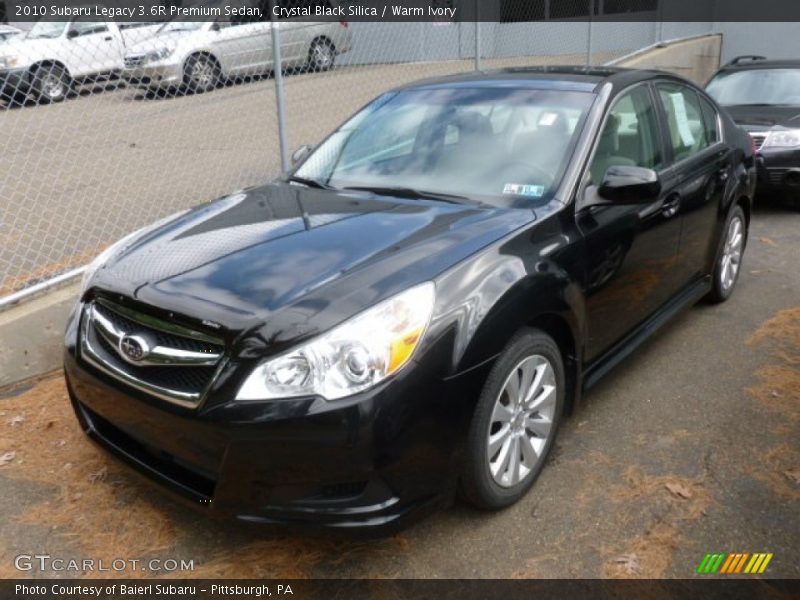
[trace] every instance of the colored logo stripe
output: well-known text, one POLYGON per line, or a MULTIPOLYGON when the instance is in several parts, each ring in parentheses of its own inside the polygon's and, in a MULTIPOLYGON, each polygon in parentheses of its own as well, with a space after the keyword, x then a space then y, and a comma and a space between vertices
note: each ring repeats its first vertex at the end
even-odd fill
POLYGON ((757 553, 753 554, 745 553, 707 553, 695 571, 699 574, 736 574, 740 573, 751 574, 762 574, 773 557, 773 553, 757 553))

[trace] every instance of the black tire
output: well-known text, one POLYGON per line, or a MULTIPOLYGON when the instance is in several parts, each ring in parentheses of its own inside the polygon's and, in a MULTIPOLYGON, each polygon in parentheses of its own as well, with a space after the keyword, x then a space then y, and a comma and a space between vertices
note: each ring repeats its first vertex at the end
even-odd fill
POLYGON ((38 103, 55 103, 60 102, 66 99, 71 89, 71 79, 65 69, 59 65, 40 65, 32 74, 31 88, 38 103))
POLYGON ((308 70, 312 72, 318 72, 327 71, 334 67, 336 56, 335 46, 328 39, 316 39, 311 44, 309 49, 308 66, 308 70))
POLYGON ((741 272, 741 262, 746 247, 747 237, 747 222, 741 206, 736 205, 732 210, 725 224, 722 236, 720 249, 715 264, 712 277, 712 288, 705 299, 712 303, 720 303, 725 301, 732 295, 741 272), (729 278, 731 273, 726 274, 725 270, 726 256, 728 256, 731 228, 734 222, 740 223, 742 238, 732 282, 729 278))
MULTIPOLYGON (((492 369, 482 389, 471 423, 465 450, 465 459, 460 480, 460 494, 463 499, 477 508, 492 510, 500 509, 515 503, 525 495, 538 477, 546 462, 555 440, 563 413, 565 394, 565 374, 562 356, 557 344, 551 337, 539 330, 526 328, 515 335, 505 348, 492 369), (500 485, 491 471, 489 451, 489 435, 496 435, 497 431, 492 429, 497 423, 494 417, 495 406, 505 394, 506 383, 524 360, 537 360, 533 357, 544 358, 552 366, 555 399, 552 408, 551 425, 535 463, 526 475, 515 484, 500 485)), ((501 449, 494 457, 499 460, 501 449)))
POLYGON ((211 91, 215 89, 219 83, 221 74, 221 70, 219 64, 213 57, 203 54, 196 54, 188 57, 184 66, 184 83, 187 89, 193 93, 203 93, 211 91))

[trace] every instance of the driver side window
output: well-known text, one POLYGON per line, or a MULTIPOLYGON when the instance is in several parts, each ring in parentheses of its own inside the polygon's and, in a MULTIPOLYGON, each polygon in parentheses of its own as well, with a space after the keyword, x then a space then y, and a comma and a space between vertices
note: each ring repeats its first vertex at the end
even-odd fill
POLYGON ((70 26, 70 30, 74 36, 82 36, 90 34, 103 33, 108 31, 108 25, 104 22, 93 21, 87 20, 92 17, 82 17, 75 20, 70 26))
POLYGON ((602 182, 609 167, 614 166, 635 166, 658 170, 664 165, 659 138, 656 114, 649 90, 646 86, 641 85, 619 97, 610 111, 605 125, 599 139, 590 171, 593 184, 599 186, 602 182))

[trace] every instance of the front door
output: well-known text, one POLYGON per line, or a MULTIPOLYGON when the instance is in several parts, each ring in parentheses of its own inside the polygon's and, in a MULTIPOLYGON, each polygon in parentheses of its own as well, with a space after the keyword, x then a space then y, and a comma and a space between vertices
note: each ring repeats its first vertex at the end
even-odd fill
POLYGON ((69 63, 73 76, 79 77, 109 72, 123 68, 123 45, 118 33, 110 31, 108 23, 89 20, 90 16, 77 19, 68 25, 65 47, 69 55, 69 63))
POLYGON ((664 148, 653 91, 649 84, 641 84, 620 95, 610 110, 594 152, 588 175, 591 179, 585 193, 595 194, 609 167, 626 165, 643 167, 658 171, 662 180, 661 196, 654 203, 625 205, 615 204, 597 205, 579 209, 576 222, 585 239, 587 262, 584 284, 588 332, 585 353, 587 361, 597 358, 661 307, 679 288, 674 272, 680 233, 680 222, 673 208, 677 183, 665 168, 664 148))

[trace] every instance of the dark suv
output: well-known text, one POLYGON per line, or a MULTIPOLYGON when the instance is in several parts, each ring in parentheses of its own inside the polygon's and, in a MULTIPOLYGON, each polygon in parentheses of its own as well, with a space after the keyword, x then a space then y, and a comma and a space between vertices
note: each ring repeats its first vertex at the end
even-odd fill
POLYGON ((707 92, 726 108, 736 123, 746 129, 752 137, 757 155, 759 191, 784 192, 800 201, 800 60, 769 60, 760 56, 742 56, 735 59, 720 69, 707 85, 707 92))
POLYGON ((134 234, 109 249, 91 265, 66 333, 65 368, 69 392, 81 425, 94 440, 195 507, 249 522, 389 530, 460 494, 474 505, 495 510, 521 499, 541 471, 563 416, 573 410, 583 393, 677 312, 704 297, 717 302, 729 298, 739 276, 754 189, 752 142, 706 94, 683 79, 659 72, 550 67, 470 74, 420 82, 389 91, 367 105, 312 151, 298 153, 301 163, 289 177, 187 211, 134 234))

